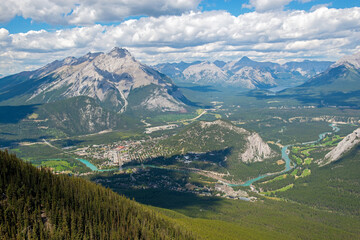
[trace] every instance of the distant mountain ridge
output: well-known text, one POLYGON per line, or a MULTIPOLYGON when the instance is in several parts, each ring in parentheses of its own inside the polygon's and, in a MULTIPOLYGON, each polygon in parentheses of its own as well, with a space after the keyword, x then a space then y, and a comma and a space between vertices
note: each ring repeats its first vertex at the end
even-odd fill
POLYGON ((311 77, 324 71, 330 67, 334 62, 326 61, 315 61, 305 60, 301 62, 288 62, 282 65, 285 69, 287 69, 292 72, 297 72, 304 76, 311 77))
POLYGON ((354 54, 349 56, 345 56, 337 61, 336 63, 331 66, 333 68, 343 65, 347 67, 347 68, 351 68, 360 69, 360 52, 354 54))
POLYGON ((0 79, 0 102, 25 104, 46 103, 81 96, 87 96, 93 98, 102 106, 118 112, 123 112, 130 108, 134 107, 152 111, 180 111, 184 113, 186 105, 181 101, 185 98, 169 78, 148 66, 137 61, 126 49, 116 47, 108 53, 90 53, 78 58, 72 57, 68 57, 60 61, 55 61, 37 70, 29 72, 24 72, 6 77, 0 79), (143 92, 144 94, 138 94, 137 98, 141 97, 140 101, 135 107, 128 99, 136 89, 143 92), (150 88, 152 91, 145 91, 150 88))
POLYGON ((317 103, 323 106, 332 106, 355 107, 360 107, 360 53, 357 53, 350 56, 346 56, 342 58, 325 71, 311 78, 301 85, 296 87, 285 90, 278 95, 280 96, 294 96, 303 101, 317 103))
POLYGON ((302 62, 289 62, 282 65, 270 62, 260 62, 254 61, 245 56, 238 61, 226 62, 217 60, 213 62, 204 61, 200 62, 186 63, 182 62, 176 63, 165 63, 152 66, 157 70, 167 75, 177 82, 184 82, 193 83, 201 85, 212 85, 243 88, 246 89, 261 89, 284 85, 290 86, 301 85, 306 79, 322 72, 329 68, 333 62, 325 61, 312 61, 306 60, 302 62))

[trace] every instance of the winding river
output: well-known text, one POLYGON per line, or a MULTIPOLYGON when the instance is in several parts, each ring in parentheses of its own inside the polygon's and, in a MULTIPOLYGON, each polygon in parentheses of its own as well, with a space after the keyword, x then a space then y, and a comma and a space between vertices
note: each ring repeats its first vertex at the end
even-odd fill
MULTIPOLYGON (((292 167, 291 164, 292 161, 289 157, 290 150, 289 152, 288 148, 294 145, 296 144, 291 144, 293 145, 287 145, 283 147, 281 151, 282 153, 282 158, 285 162, 285 168, 283 171, 275 173, 270 173, 258 176, 258 177, 251 179, 242 184, 227 184, 230 186, 249 186, 255 182, 262 179, 266 177, 277 175, 288 172, 297 166, 294 162, 292 167)), ((339 131, 340 129, 337 125, 332 123, 333 124, 329 124, 330 127, 332 127, 333 132, 326 132, 319 134, 319 136, 317 140, 308 142, 300 143, 303 145, 318 143, 328 135, 339 131)))
MULTIPOLYGON (((281 150, 282 156, 282 158, 285 162, 285 168, 283 171, 274 173, 269 173, 261 175, 255 178, 249 180, 242 184, 236 184, 224 183, 228 185, 229 186, 249 186, 255 182, 260 180, 266 177, 277 175, 288 172, 296 167, 296 164, 292 162, 289 156, 290 151, 287 149, 290 147, 296 145, 294 144, 290 144, 292 145, 288 145, 284 146, 281 150)), ((339 131, 341 129, 335 124, 329 124, 330 127, 332 127, 332 132, 326 132, 319 134, 319 136, 317 140, 308 142, 300 143, 304 145, 318 143, 328 135, 339 131)), ((86 165, 87 167, 91 169, 91 171, 97 171, 101 172, 108 171, 114 171, 119 170, 119 168, 107 169, 99 169, 94 165, 88 161, 84 159, 76 159, 86 165)), ((166 169, 168 168, 151 165, 137 165, 135 166, 128 166, 120 169, 124 170, 125 169, 137 167, 141 167, 160 168, 166 169)), ((169 169, 172 170, 176 170, 174 169, 169 169)))

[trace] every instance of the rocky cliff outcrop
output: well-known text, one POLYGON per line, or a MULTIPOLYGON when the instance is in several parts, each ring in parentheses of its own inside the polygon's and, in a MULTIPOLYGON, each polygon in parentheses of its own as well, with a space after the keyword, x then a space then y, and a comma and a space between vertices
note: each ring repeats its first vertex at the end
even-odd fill
POLYGON ((269 158, 275 155, 275 154, 272 150, 267 143, 264 142, 258 133, 253 133, 247 137, 247 141, 246 150, 241 155, 241 159, 242 161, 247 163, 252 162, 260 162, 267 158, 269 158))
POLYGON ((355 130, 355 131, 348 135, 340 142, 338 144, 335 148, 325 155, 325 158, 318 163, 321 165, 325 165, 338 160, 353 148, 360 143, 360 128, 359 128, 355 130))

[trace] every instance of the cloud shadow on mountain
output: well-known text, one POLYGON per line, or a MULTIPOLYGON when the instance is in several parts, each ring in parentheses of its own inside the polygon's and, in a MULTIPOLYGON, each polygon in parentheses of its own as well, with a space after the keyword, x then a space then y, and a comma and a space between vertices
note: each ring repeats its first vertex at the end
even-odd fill
POLYGON ((37 109, 39 105, 23 105, 21 106, 0 106, 0 124, 14 124, 18 123, 29 115, 35 112, 37 109))

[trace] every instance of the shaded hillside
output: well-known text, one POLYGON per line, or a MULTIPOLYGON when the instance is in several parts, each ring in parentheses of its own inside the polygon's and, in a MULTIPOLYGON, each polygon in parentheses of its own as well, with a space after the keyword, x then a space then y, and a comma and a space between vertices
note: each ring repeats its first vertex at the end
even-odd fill
POLYGON ((55 138, 97 133, 101 131, 122 131, 126 132, 131 131, 135 132, 141 130, 141 125, 140 121, 136 119, 136 116, 132 118, 126 114, 122 114, 103 108, 92 98, 84 96, 79 96, 55 102, 48 103, 40 105, 8 106, 0 106, 0 139, 0 147, 6 147, 21 141, 40 141, 43 139, 55 138))
POLYGON ((108 189, 82 179, 61 175, 53 175, 50 171, 43 169, 39 170, 29 164, 23 162, 14 156, 0 150, 0 239, 133 239, 193 239, 191 235, 177 227, 153 211, 135 202, 118 195, 108 189))
POLYGON ((85 96, 81 96, 42 105, 36 113, 39 115, 39 119, 43 119, 44 122, 37 123, 42 126, 57 129, 68 135, 75 135, 93 133, 109 129, 130 129, 135 130, 139 125, 136 120, 130 119, 126 116, 101 107, 94 99, 85 96))

